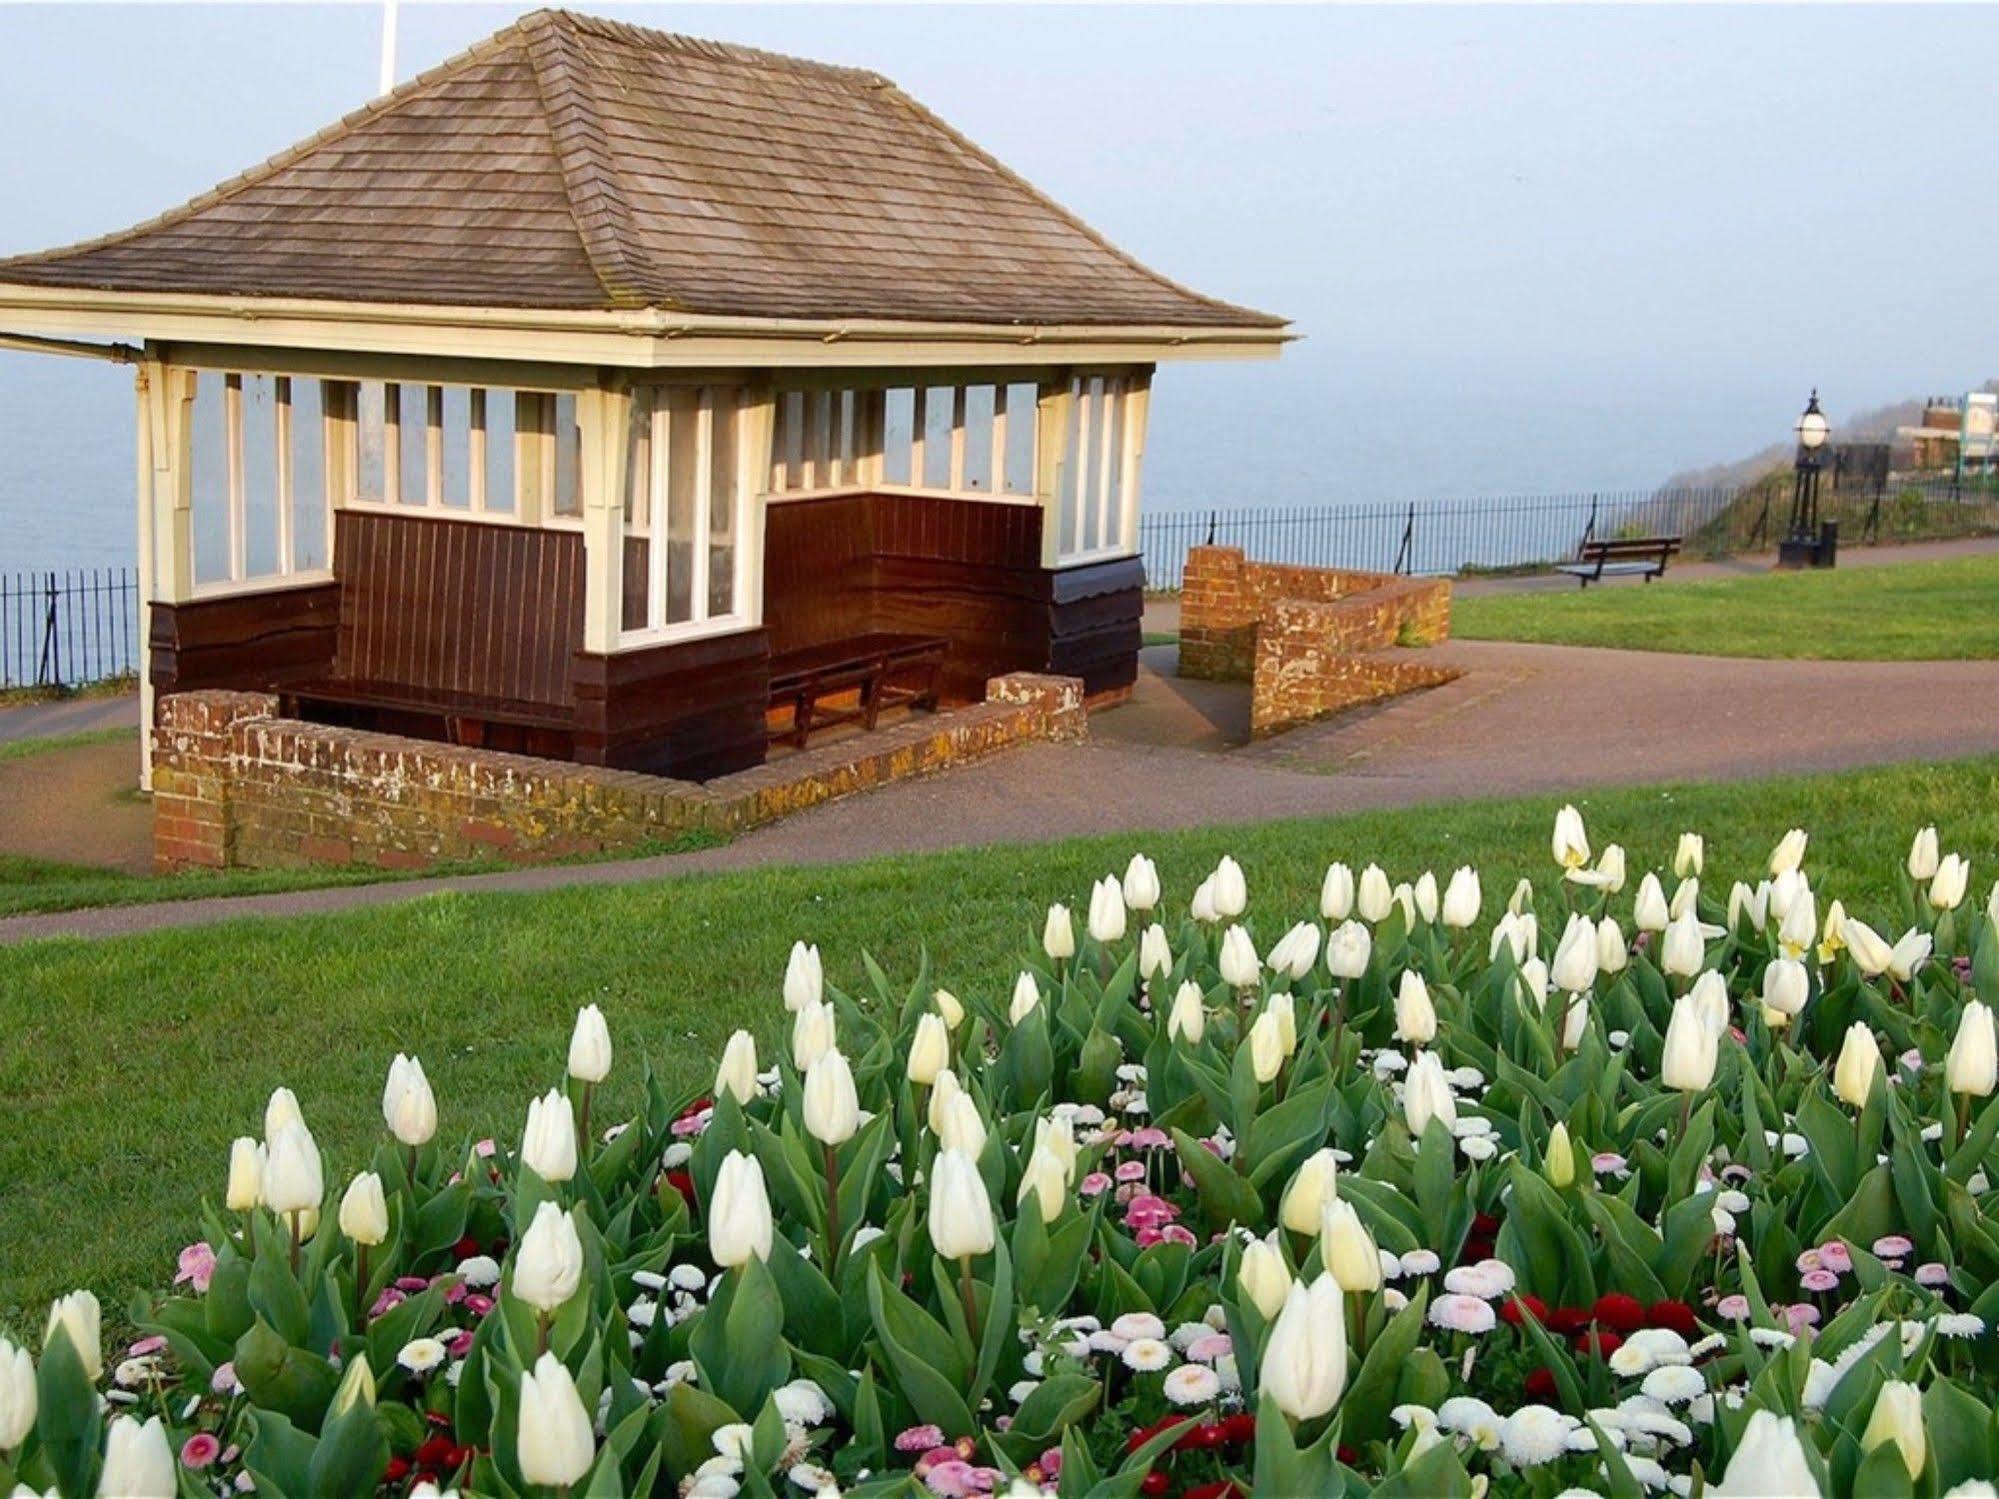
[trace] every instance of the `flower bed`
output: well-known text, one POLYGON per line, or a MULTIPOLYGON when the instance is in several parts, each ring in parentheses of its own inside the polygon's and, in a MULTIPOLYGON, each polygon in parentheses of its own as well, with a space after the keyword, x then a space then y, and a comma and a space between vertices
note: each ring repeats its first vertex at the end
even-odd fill
POLYGON ((1631 883, 1621 848, 1592 855, 1581 819, 1565 808, 1553 834, 1554 880, 1490 900, 1471 869, 1394 886, 1379 868, 1329 868, 1316 920, 1258 910, 1243 872, 1226 859, 1173 917, 1144 858, 1094 887, 1082 920, 1056 905, 1010 996, 949 994, 928 971, 897 982, 864 957, 852 990, 825 981, 816 949, 797 947, 781 989, 790 1029, 774 1065, 739 1031, 704 1098, 671 1097, 647 1072, 637 1115, 605 1120, 598 1088, 615 1068, 611 1030, 593 1005, 578 1017, 563 1082, 530 1102, 519 1142, 453 1142, 418 1061, 397 1056, 383 1094, 384 1140, 357 1176, 331 1177, 293 1094, 281 1088, 243 1140, 168 1293, 133 1305, 137 1340, 107 1359, 96 1299, 80 1291, 52 1307, 39 1358, 0 1339, 0 1484, 68 1495, 649 1494, 1473 1495, 1477 1492, 1988 1495, 1999 1463, 1996 1170, 1999 1062, 1987 997, 1999 993, 1999 889, 1977 910, 1964 861, 1917 836, 1896 911, 1867 925, 1812 889, 1800 832, 1724 899, 1706 888, 1698 837, 1631 883))

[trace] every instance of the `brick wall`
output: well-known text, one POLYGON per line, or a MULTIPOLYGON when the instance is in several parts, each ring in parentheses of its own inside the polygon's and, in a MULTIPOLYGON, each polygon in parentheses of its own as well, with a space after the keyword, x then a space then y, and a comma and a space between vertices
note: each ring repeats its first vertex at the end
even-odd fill
POLYGON ((1393 601, 1368 594, 1344 602, 1280 601, 1271 606, 1257 632, 1251 703, 1251 735, 1263 737, 1342 710, 1455 679, 1461 671, 1422 659, 1421 652, 1391 652, 1405 621, 1425 610, 1401 611, 1393 601))
POLYGON ((694 828, 730 833, 857 790, 979 758, 1027 740, 1077 738, 1087 734, 1080 681, 1020 672, 993 680, 986 702, 947 715, 920 716, 703 784, 282 719, 272 695, 214 691, 160 698, 154 733, 155 861, 159 868, 286 867, 323 863, 408 868, 500 855, 524 861, 635 847, 694 828))

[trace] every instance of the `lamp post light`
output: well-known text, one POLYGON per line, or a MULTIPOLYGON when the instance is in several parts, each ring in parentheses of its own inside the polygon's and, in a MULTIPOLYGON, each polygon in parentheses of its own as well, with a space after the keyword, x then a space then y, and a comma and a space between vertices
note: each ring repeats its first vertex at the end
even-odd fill
POLYGON ((1836 521, 1819 522, 1817 492, 1831 425, 1821 410, 1815 388, 1795 428, 1797 439, 1793 495, 1788 530, 1779 547, 1779 568, 1833 567, 1836 557, 1836 521))

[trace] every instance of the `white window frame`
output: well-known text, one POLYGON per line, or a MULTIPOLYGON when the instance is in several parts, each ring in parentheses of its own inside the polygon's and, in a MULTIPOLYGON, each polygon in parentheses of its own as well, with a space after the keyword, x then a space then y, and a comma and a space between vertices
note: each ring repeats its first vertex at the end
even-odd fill
MULTIPOLYGON (((227 574, 224 578, 191 582, 188 595, 193 600, 321 585, 334 579, 332 567, 300 568, 295 535, 292 402, 294 377, 255 370, 196 370, 195 374, 213 374, 220 378, 223 481, 220 490, 225 511, 227 574), (248 523, 249 501, 244 453, 245 419, 242 384, 246 377, 271 379, 272 393, 274 504, 276 508, 276 569, 254 574, 248 567, 248 523)), ((322 465, 323 505, 330 531, 335 500, 329 475, 322 465)), ((321 421, 326 421, 325 397, 322 392, 321 421)))
POLYGON ((353 421, 346 436, 348 451, 340 508, 373 514, 418 515, 459 521, 582 532, 579 464, 576 514, 558 514, 554 508, 561 436, 556 419, 559 397, 572 392, 515 387, 467 386, 445 382, 339 381, 357 393, 362 385, 375 384, 384 390, 383 457, 383 497, 379 500, 359 494, 359 420, 353 421), (416 384, 425 390, 425 496, 422 504, 404 503, 401 496, 401 447, 406 438, 400 418, 400 387, 416 384), (443 397, 447 388, 468 391, 466 504, 445 504, 443 489, 443 397), (513 508, 494 508, 488 488, 487 443, 495 400, 514 402, 513 508), (521 424, 522 400, 534 403, 538 414, 532 428, 521 424), (540 514, 529 515, 528 494, 536 495, 540 514), (537 482, 531 486, 522 482, 532 465, 537 482), (399 393, 396 401, 388 400, 390 390, 399 393))
POLYGON ((1048 524, 1055 537, 1054 566, 1066 568, 1138 556, 1138 504, 1149 382, 1122 370, 1076 372, 1065 384, 1074 413, 1074 442, 1066 430, 1057 437, 1066 447, 1058 493, 1049 498, 1048 524))

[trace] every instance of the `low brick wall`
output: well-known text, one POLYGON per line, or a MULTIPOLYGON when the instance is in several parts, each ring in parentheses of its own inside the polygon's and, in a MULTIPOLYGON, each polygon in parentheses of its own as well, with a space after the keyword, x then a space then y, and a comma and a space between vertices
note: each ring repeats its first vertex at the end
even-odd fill
POLYGON ((991 681, 986 702, 944 715, 918 717, 702 784, 282 719, 275 696, 214 690, 160 698, 154 732, 155 861, 159 868, 290 867, 320 863, 412 868, 496 855, 531 860, 634 847, 692 829, 734 832, 868 787, 978 759, 1021 741, 1086 737, 1087 721, 1079 680, 1020 672, 991 681))
POLYGON ((1453 679, 1459 672, 1406 656, 1383 655, 1397 646, 1431 644, 1449 638, 1451 582, 1356 570, 1251 563, 1238 548, 1196 547, 1188 553, 1181 596, 1179 668, 1181 676, 1252 683, 1251 733, 1262 736, 1359 704, 1453 679))

